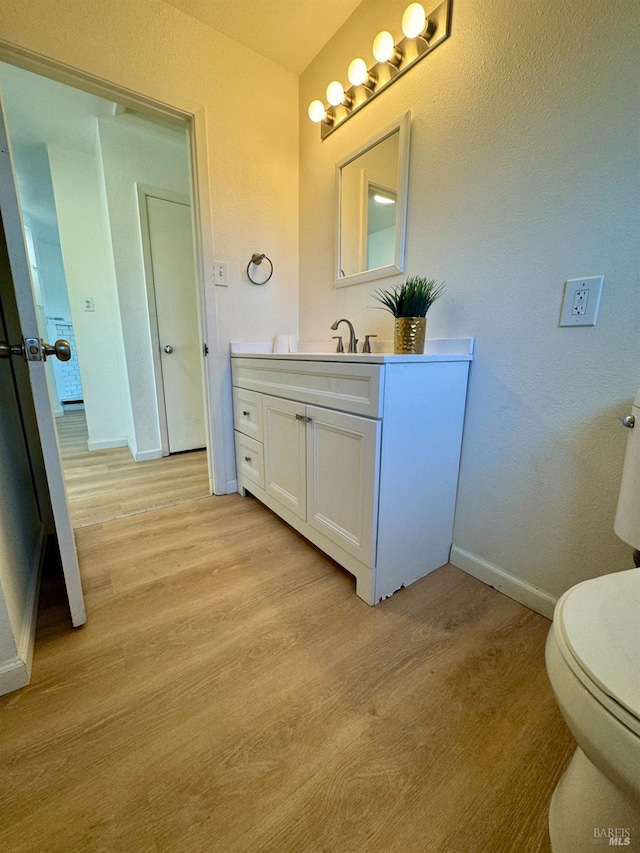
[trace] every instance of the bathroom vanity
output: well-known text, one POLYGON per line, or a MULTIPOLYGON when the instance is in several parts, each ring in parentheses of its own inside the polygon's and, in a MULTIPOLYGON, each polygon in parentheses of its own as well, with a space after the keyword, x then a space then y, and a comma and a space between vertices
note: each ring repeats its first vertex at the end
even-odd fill
POLYGON ((239 494, 250 493, 356 577, 356 593, 371 606, 449 561, 451 545, 469 365, 472 358, 472 338, 454 342, 427 342, 440 351, 419 355, 304 353, 232 353, 232 374, 236 454, 239 494))

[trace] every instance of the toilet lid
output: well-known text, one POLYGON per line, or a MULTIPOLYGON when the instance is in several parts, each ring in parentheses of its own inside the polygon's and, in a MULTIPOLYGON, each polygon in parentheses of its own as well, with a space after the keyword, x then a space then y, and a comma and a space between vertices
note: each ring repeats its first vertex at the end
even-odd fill
POLYGON ((559 601, 554 621, 576 663, 599 688, 640 720, 640 569, 632 569, 588 580, 569 590, 559 601))

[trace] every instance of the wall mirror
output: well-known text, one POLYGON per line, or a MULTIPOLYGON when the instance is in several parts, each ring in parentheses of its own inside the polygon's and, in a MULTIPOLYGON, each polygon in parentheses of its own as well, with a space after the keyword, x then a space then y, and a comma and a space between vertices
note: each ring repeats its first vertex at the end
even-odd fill
POLYGON ((385 129, 337 164, 337 194, 338 198, 336 288, 379 279, 404 271, 408 184, 410 115, 408 111, 404 116, 385 129))

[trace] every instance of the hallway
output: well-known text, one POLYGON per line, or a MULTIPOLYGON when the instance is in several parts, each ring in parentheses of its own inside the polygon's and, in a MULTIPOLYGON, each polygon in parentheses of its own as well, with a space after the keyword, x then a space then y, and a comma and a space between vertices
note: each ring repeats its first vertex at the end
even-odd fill
POLYGON ((76 528, 204 497, 210 494, 206 450, 194 451, 143 462, 135 462, 128 448, 123 448, 89 451, 87 446, 88 436, 84 410, 68 411, 56 422, 72 524, 76 528))

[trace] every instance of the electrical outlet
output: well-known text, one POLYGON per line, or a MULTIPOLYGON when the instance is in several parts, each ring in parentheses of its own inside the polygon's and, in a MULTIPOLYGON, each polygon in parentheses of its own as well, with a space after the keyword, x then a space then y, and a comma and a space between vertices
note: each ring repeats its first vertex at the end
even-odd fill
POLYGON ((83 310, 86 312, 94 312, 95 310, 94 302, 93 298, 85 297, 83 300, 83 310))
POLYGON ((592 326, 596 324, 601 298, 604 276, 595 276, 570 280, 566 280, 559 326, 577 326, 581 325, 592 326))
POLYGON ((581 289, 575 291, 572 309, 572 316, 581 316, 586 314, 590 290, 588 289, 581 289))
POLYGON ((214 282, 216 286, 228 286, 227 271, 227 264, 224 262, 214 262, 214 282))

